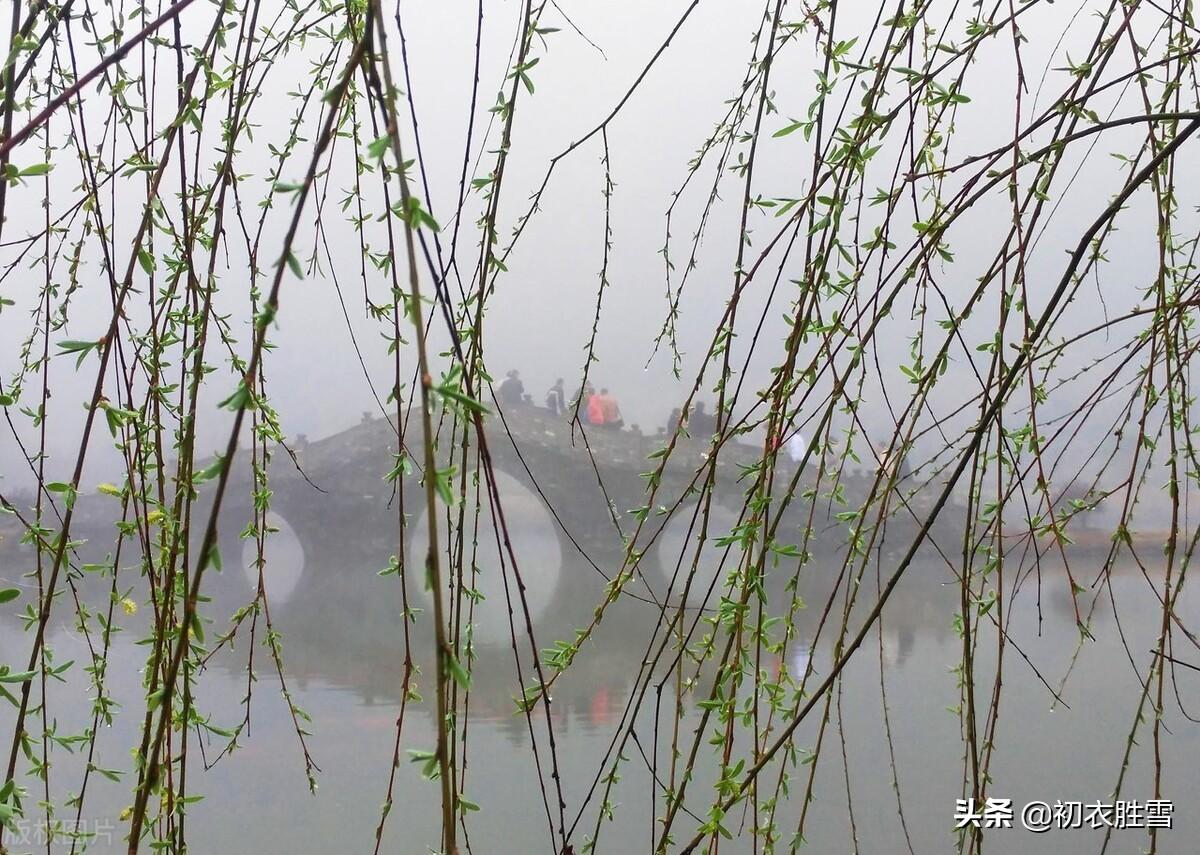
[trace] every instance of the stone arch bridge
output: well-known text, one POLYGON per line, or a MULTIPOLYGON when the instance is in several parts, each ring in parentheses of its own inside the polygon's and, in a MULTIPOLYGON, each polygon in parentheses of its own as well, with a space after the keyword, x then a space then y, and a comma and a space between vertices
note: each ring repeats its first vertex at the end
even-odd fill
MULTIPOLYGON (((647 504, 647 474, 660 463, 649 456, 665 446, 665 434, 646 436, 626 430, 588 429, 586 441, 577 428, 574 438, 567 419, 529 405, 511 405, 504 410, 504 424, 494 414, 485 421, 493 467, 501 481, 501 496, 506 508, 513 493, 550 511, 553 529, 565 552, 577 549, 610 556, 624 548, 617 524, 626 536, 634 531, 637 519, 631 511, 647 504)), ((393 421, 382 418, 365 418, 361 424, 324 439, 298 444, 295 463, 282 449, 274 453, 270 472, 271 508, 295 532, 309 560, 345 559, 348 548, 378 555, 396 551, 399 511, 395 487, 385 477, 396 461, 401 443, 393 421)), ((709 442, 681 436, 663 473, 655 505, 670 507, 682 498, 680 514, 697 501, 687 496, 705 462, 709 442)), ((716 466, 714 498, 724 520, 736 517, 748 486, 745 470, 760 459, 761 447, 730 442, 720 452, 716 466)), ((222 553, 241 549, 238 536, 252 516, 250 470, 240 459, 230 478, 220 525, 222 553)), ((404 478, 405 511, 413 521, 424 511, 424 491, 415 465, 420 455, 418 442, 410 441, 414 470, 404 478)), ((810 504, 796 499, 785 523, 799 540, 797 528, 807 522, 810 504)), ((864 495, 870 481, 864 475, 844 478, 846 496, 864 495)), ((780 455, 776 483, 784 483, 795 474, 794 464, 780 455)), ((844 525, 828 532, 829 538, 844 538, 844 525)), ((802 478, 798 494, 813 486, 811 477, 802 478)), ((441 445, 450 442, 448 426, 443 428, 441 445)), ((660 525, 651 513, 649 526, 660 525)))

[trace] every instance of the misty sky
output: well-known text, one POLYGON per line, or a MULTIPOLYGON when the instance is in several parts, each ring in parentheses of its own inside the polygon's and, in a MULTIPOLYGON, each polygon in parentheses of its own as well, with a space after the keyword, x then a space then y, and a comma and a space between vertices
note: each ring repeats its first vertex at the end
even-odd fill
MULTIPOLYGON (((668 309, 664 259, 665 213, 688 175, 688 163, 739 90, 765 7, 759 2, 700 3, 607 131, 612 179, 610 260, 591 378, 618 396, 626 418, 652 433, 685 397, 733 285, 742 179, 725 171, 687 284, 678 325, 683 379, 675 380, 667 348, 651 357, 668 309)), ((558 162, 541 203, 500 277, 485 320, 487 364, 494 377, 518 367, 536 403, 557 376, 577 389, 593 319, 605 236, 601 137, 597 135, 558 162)), ((366 374, 381 397, 388 393, 392 368, 383 326, 363 311, 362 255, 353 231, 336 208, 351 186, 350 169, 332 172, 321 234, 307 210, 296 252, 306 264, 316 249, 321 272, 285 282, 267 373, 286 433, 322 437, 358 422, 363 411, 377 409, 366 374)), ((559 29, 536 46, 535 93, 522 92, 500 208, 499 239, 504 247, 554 157, 608 116, 689 5, 684 3, 564 3, 560 6, 593 46, 551 5, 542 23, 559 29)), ((450 239, 467 125, 475 34, 474 4, 404 0, 402 6, 425 171, 432 189, 428 205, 450 239)), ((1133 153, 1144 137, 1138 128, 1112 130, 1069 156, 1071 178, 1058 181, 1055 213, 1029 250, 1030 290, 1033 301, 1058 282, 1067 250, 1124 179, 1110 152, 1133 153)), ((811 145, 799 134, 769 136, 803 115, 814 96, 819 57, 810 33, 793 42, 772 71, 772 105, 765 118, 752 193, 771 200, 799 197, 809 189, 811 145)), ((990 149, 1012 136, 1015 77, 1009 40, 997 37, 985 44, 967 69, 950 162, 990 149)), ((1067 56, 1082 54, 1093 35, 1092 4, 1039 6, 1023 21, 1026 122, 1068 84, 1067 56)), ((1121 253, 1111 252, 1090 298, 1075 305, 1061 332, 1085 329, 1138 303, 1156 247, 1149 199, 1142 193, 1119 223, 1121 253)), ((294 109, 293 92, 317 53, 299 45, 265 77, 253 115, 257 127, 238 153, 242 203, 252 210, 271 158, 267 143, 281 144, 294 109)), ((746 386, 747 406, 778 360, 800 269, 775 255, 741 301, 734 364, 740 365, 777 272, 780 286, 765 320, 746 386)), ((943 266, 938 284, 952 303, 961 303, 994 254, 1011 212, 1003 191, 990 194, 949 233, 956 260, 943 266)), ((480 140, 508 66, 521 4, 485 2, 481 72, 471 177, 488 175, 499 129, 480 140)), ((90 390, 90 371, 75 372, 73 358, 52 362, 52 468, 69 467, 78 438, 80 403, 90 390)), ((0 313, 0 376, 11 381, 41 274, 15 263, 0 288, 16 305, 0 313)), ((86 251, 64 338, 94 339, 105 326, 109 292, 94 248, 86 251)), ((676 287, 717 171, 706 159, 677 203, 670 225, 676 287)), ((247 259, 237 240, 228 240, 218 266, 222 306, 244 351, 248 344, 247 259)), ((911 299, 901 299, 875 345, 886 385, 904 402, 909 390, 895 366, 904 361, 915 325, 911 299)), ((216 448, 226 422, 210 409, 233 388, 227 358, 214 348, 199 451, 216 448)), ((14 189, 5 233, 7 264, 16 261, 14 242, 42 218, 40 182, 14 189)), ((839 36, 864 38, 850 52, 876 56, 881 35, 865 42, 875 11, 864 6, 839 12, 839 36)), ((461 222, 457 261, 468 274, 478 262, 480 194, 475 193, 461 222)), ((952 353, 959 381, 945 384, 933 403, 948 410, 979 389, 967 360, 982 355, 952 353)), ((77 199, 78 163, 68 149, 56 154, 51 199, 59 207, 77 199)), ((748 221, 751 259, 780 226, 770 209, 759 209, 748 221)), ((7 428, 0 447, 5 482, 24 483, 21 453, 7 428)), ((875 378, 865 388, 864 420, 890 431, 875 378)), ((198 40, 211 22, 212 7, 198 3, 183 16, 185 37, 198 40)), ((263 233, 264 258, 279 245, 288 205, 278 201, 263 233)), ((974 343, 996 326, 994 297, 963 329, 974 343)), ((118 235, 129 236, 138 207, 125 205, 107 198, 118 235)), ((1140 109, 1134 92, 1118 87, 1102 103, 1118 115, 1140 109)), ((881 157, 876 183, 887 186, 902 139, 895 133, 891 157, 881 157)), ((216 123, 210 123, 200 148, 202 165, 216 162, 216 123)), ((85 101, 96 129, 108 102, 92 86, 85 101)), ((94 479, 114 470, 115 455, 100 453, 88 467, 94 479)), ((298 179, 308 155, 303 143, 280 180, 298 179)), ((386 295, 386 281, 368 265, 368 290, 377 300, 386 295)), ((1088 341, 1072 359, 1105 352, 1106 342, 1088 341)), ((862 207, 862 234, 878 222, 878 209, 862 207)), ((911 204, 893 220, 895 228, 917 218, 911 204)), ((416 154, 410 125, 401 134, 408 158, 416 154)), ((366 238, 377 253, 385 245, 376 225, 366 238)), ((965 20, 959 12, 947 29, 961 39, 965 20)), ((945 21, 951 5, 941 3, 928 20, 945 21)), ((1130 66, 1127 50, 1114 61, 1112 74, 1130 66)), ((19 163, 39 155, 27 144, 14 159, 19 163)), ((447 343, 440 320, 433 325, 440 350, 447 343)), ((399 75, 400 43, 394 33, 391 45, 399 75)), ((1072 401, 1069 387, 1059 393, 1064 410, 1072 401)), ((120 269, 129 253, 117 238, 120 269)), ((710 375, 700 397, 712 402, 710 375)), ((18 423, 23 438, 34 437, 26 422, 18 423)))

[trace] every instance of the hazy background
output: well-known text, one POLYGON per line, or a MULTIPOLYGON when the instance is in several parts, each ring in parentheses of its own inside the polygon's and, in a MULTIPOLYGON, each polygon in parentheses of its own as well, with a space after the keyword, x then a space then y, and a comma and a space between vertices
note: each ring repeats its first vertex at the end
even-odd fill
MULTIPOLYGON (((760 2, 700 3, 610 127, 612 246, 591 380, 614 391, 629 422, 653 432, 685 398, 732 287, 743 182, 737 174, 725 172, 680 304, 681 379, 675 379, 667 346, 650 358, 668 309, 664 259, 665 213, 688 175, 688 164, 739 91, 764 9, 760 2)), ((376 407, 367 374, 382 398, 392 382, 385 325, 368 318, 363 308, 362 253, 337 204, 352 190, 351 156, 343 150, 343 165, 331 173, 320 236, 311 200, 296 248, 305 265, 316 252, 320 270, 301 281, 287 276, 266 370, 286 433, 316 438, 342 430, 376 407), (352 333, 367 369, 358 365, 352 333)), ((599 134, 558 162, 543 198, 490 298, 485 324, 487 364, 494 377, 518 367, 536 404, 557 376, 577 389, 595 308, 604 237, 602 146, 599 134)), ((554 157, 590 130, 618 103, 688 4, 615 2, 560 7, 596 47, 579 36, 556 7, 547 7, 542 24, 560 28, 535 46, 534 95, 521 91, 497 226, 503 248, 554 157)), ((401 5, 432 213, 441 221, 443 247, 450 241, 467 124, 475 38, 474 4, 406 0, 401 5)), ((1111 152, 1134 153, 1145 132, 1131 125, 1074 147, 1052 190, 1055 215, 1035 235, 1028 266, 1031 300, 1046 299, 1078 237, 1125 179, 1111 152)), ((752 194, 770 199, 798 197, 809 189, 812 145, 799 132, 776 139, 770 135, 806 114, 820 60, 810 31, 788 45, 771 72, 772 111, 764 119, 752 194)), ((1094 3, 1039 5, 1023 16, 1024 122, 1039 112, 1069 83, 1068 57, 1082 54, 1095 34, 1094 3)), ((949 163, 993 148, 1012 135, 1016 81, 1009 33, 985 41, 967 70, 949 163)), ((1129 309, 1152 280, 1156 255, 1151 197, 1141 191, 1123 217, 1089 299, 1073 305, 1063 336, 1129 309)), ((251 114, 256 128, 237 153, 240 198, 251 220, 272 159, 267 144, 282 145, 295 104, 289 94, 308 81, 316 51, 299 44, 268 73, 251 114)), ((41 274, 17 261, 18 239, 42 219, 40 180, 13 189, 4 239, 12 266, 0 288, 15 303, 0 313, 0 376, 12 380, 41 274)), ((741 300, 734 364, 740 364, 776 274, 781 281, 747 377, 746 406, 781 357, 785 315, 798 293, 799 251, 780 268, 777 249, 741 300)), ((959 307, 998 248, 1011 212, 1005 191, 998 187, 948 233, 956 261, 943 265, 937 285, 959 307)), ((482 136, 509 64, 521 3, 486 2, 471 177, 486 176, 494 163, 499 127, 482 136)), ((868 379, 861 416, 879 434, 891 428, 880 392, 887 387, 901 407, 911 387, 899 370, 917 326, 911 297, 902 296, 873 345, 882 376, 868 379)), ((51 476, 69 473, 95 360, 76 373, 73 356, 52 361, 51 476)), ((110 308, 108 289, 93 242, 85 254, 67 325, 51 339, 98 337, 110 308)), ((249 345, 248 272, 244 245, 231 224, 218 266, 221 312, 227 312, 244 356, 249 345)), ((711 154, 677 202, 671 225, 672 284, 677 288, 717 169, 711 154)), ((233 388, 226 357, 214 346, 200 429, 200 454, 218 446, 227 422, 212 406, 233 388)), ((983 365, 988 354, 955 349, 948 382, 939 385, 930 412, 949 412, 979 388, 967 360, 983 365)), ((883 33, 865 41, 876 10, 858 6, 837 13, 838 37, 860 38, 849 56, 877 56, 883 33)), ((78 159, 66 149, 55 155, 50 194, 55 211, 77 199, 78 159)), ((138 204, 125 204, 125 187, 104 201, 115 224, 118 269, 124 268, 138 204)), ((477 265, 481 196, 474 193, 462 221, 457 260, 465 276, 477 265)), ((10 430, 0 440, 0 484, 28 484, 28 471, 10 430)), ((995 331, 996 287, 964 329, 971 348, 995 331)), ((920 197, 903 205, 891 222, 898 256, 915 234, 906 225, 927 213, 920 197)), ((902 117, 871 168, 881 188, 889 185, 902 138, 902 117)), ((1115 86, 1093 104, 1099 114, 1142 111, 1137 91, 1115 86)), ((278 198, 263 233, 263 268, 278 247, 290 205, 278 198)), ((769 208, 750 216, 750 260, 781 225, 769 208)), ((85 485, 120 471, 103 435, 85 473, 85 485)), ((1064 375, 1114 344, 1097 338, 1083 342, 1059 366, 1064 375)), ((199 42, 209 26, 213 8, 197 4, 184 14, 184 35, 199 42)), ((936 3, 928 21, 946 24, 944 39, 962 40, 966 17, 936 3)), ((218 123, 206 122, 198 162, 215 165, 218 123)), ((1082 387, 1058 389, 1044 413, 1065 412, 1077 403, 1082 387)), ((367 265, 366 289, 380 303, 388 299, 385 275, 367 265)), ((303 142, 279 178, 297 181, 310 152, 303 142)), ((95 128, 108 102, 91 87, 85 104, 95 128)), ((879 208, 862 207, 859 241, 879 222, 879 208)), ((383 230, 371 222, 365 238, 374 252, 385 250, 383 230)), ((1118 50, 1107 75, 1131 68, 1128 50, 1118 50)), ((1184 188, 1195 158, 1180 157, 1175 170, 1184 188)), ((835 109, 853 83, 844 77, 829 102, 835 109)), ((416 155, 411 126, 401 134, 407 157, 416 155)), ((1104 409, 1088 430, 1095 440, 1105 431, 1104 409)), ((931 306, 925 325, 935 332, 941 306, 931 306)), ((35 438, 25 419, 13 420, 25 441, 35 438)), ((400 39, 392 32, 392 53, 400 76, 400 39)), ((378 212, 378 192, 372 188, 363 203, 378 212)), ((14 158, 19 164, 36 156, 28 144, 14 158)), ((904 94, 899 76, 888 88, 893 100, 904 94)), ((441 350, 446 342, 439 318, 432 324, 441 350)), ((865 298, 874 290, 869 274, 858 287, 865 298)), ((947 195, 969 171, 947 178, 947 195)), ((161 87, 162 124, 171 86, 161 87)), ((63 123, 51 124, 51 139, 62 140, 63 123)), ((144 294, 130 316, 144 319, 144 294)), ((310 115, 303 132, 311 140, 316 128, 310 115)), ((710 374, 700 396, 712 402, 710 374)), ((1135 29, 1154 39, 1149 23, 1135 29)))

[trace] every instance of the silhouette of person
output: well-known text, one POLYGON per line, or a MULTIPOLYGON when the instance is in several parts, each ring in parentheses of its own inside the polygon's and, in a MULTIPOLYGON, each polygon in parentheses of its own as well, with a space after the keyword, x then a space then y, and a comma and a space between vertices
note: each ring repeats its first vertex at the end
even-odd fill
POLYGON ((546 407, 555 415, 560 415, 565 411, 566 407, 564 387, 564 382, 562 378, 558 378, 548 392, 545 399, 546 407))
POLYGON ((716 430, 716 422, 714 416, 706 412, 704 402, 698 402, 688 420, 689 433, 695 438, 709 439, 716 430))
POLYGON ((518 371, 514 369, 508 372, 506 378, 500 385, 498 392, 498 397, 502 403, 511 404, 518 404, 523 401, 524 391, 524 386, 518 371))

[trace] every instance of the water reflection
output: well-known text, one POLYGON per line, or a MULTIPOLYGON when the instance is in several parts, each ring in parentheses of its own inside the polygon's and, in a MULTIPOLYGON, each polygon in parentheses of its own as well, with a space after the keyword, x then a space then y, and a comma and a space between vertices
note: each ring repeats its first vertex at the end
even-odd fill
MULTIPOLYGON (((243 748, 193 780, 207 798, 192 807, 194 851, 369 851, 386 780, 404 676, 401 585, 395 576, 379 576, 387 552, 364 554, 361 543, 347 543, 344 563, 307 562, 287 598, 277 576, 266 576, 296 701, 313 717, 311 748, 323 771, 316 799, 307 795, 291 720, 260 650, 252 726, 243 748)), ((961 787, 962 753, 957 676, 962 644, 953 624, 960 594, 945 566, 930 556, 911 570, 895 591, 879 627, 847 670, 820 760, 806 834, 813 852, 852 851, 847 806, 855 807, 858 852, 904 852, 889 759, 894 752, 905 818, 917 853, 954 851, 950 817, 961 787), (845 766, 836 734, 845 734, 845 766)), ((1042 598, 1031 585, 1007 613, 1010 637, 993 771, 993 792, 1015 799, 1107 798, 1116 779, 1140 688, 1125 653, 1150 650, 1162 619, 1157 600, 1141 574, 1121 571, 1112 580, 1123 642, 1107 594, 1097 597, 1092 641, 1079 650, 1072 603, 1060 574, 1047 567, 1042 598), (1056 691, 1067 672, 1071 674, 1058 705, 1043 679, 1056 691)), ((521 672, 528 683, 531 665, 522 609, 506 600, 495 543, 481 540, 470 708, 464 722, 467 764, 464 793, 483 809, 468 823, 474 852, 522 853, 550 851, 528 722, 514 711, 521 684, 511 638, 516 634, 521 672)), ((612 607, 598 631, 554 688, 550 715, 569 808, 584 804, 638 689, 660 614, 648 587, 636 586, 612 607)), ((604 595, 605 578, 589 562, 563 551, 546 520, 508 483, 505 502, 539 648, 574 636, 604 595)), ((617 821, 603 824, 600 852, 646 852, 657 798, 649 768, 669 769, 675 682, 660 664, 636 718, 614 797, 617 821)), ((821 619, 831 596, 836 619, 846 599, 839 564, 825 561, 803 569, 795 593, 805 601, 787 650, 764 655, 758 666, 766 675, 828 674, 836 634, 821 619)), ((102 765, 127 770, 143 703, 138 671, 146 654, 135 642, 145 628, 143 614, 125 620, 109 674, 125 713, 99 737, 102 765)), ((1200 785, 1197 732, 1168 707, 1170 757, 1162 788, 1182 806, 1162 852, 1181 852, 1198 829, 1185 807, 1200 785)), ((389 827, 389 851, 416 852, 436 843, 438 789, 405 762, 389 827)), ((203 713, 224 726, 240 720, 246 687, 247 638, 214 659, 196 690, 203 713)), ((1007 853, 1096 852, 1100 838, 1086 830, 1037 836, 1016 830, 990 838, 989 851, 1007 853)), ((51 687, 51 705, 63 733, 88 725, 87 682, 77 670, 67 684, 51 687)), ((413 627, 417 691, 432 699, 432 631, 425 611, 413 627)), ((129 775, 120 782, 93 781, 88 811, 95 818, 116 817, 128 801, 129 775)), ((429 748, 434 735, 429 700, 409 706, 403 748, 429 748)), ((1153 793, 1151 755, 1135 751, 1124 793, 1144 800, 1153 793)), ((689 745, 712 674, 701 668, 698 690, 684 697, 680 741, 689 745)), ((213 579, 214 609, 225 609, 249 594, 245 578, 227 572, 213 579)), ((50 638, 58 659, 87 661, 88 642, 61 623, 50 638)), ((690 797, 701 811, 710 798, 716 759, 702 747, 690 797)), ((994 670, 995 632, 984 621, 975 685, 990 688, 994 670)), ((779 807, 779 827, 794 830, 807 766, 793 771, 793 798, 779 807)), ((19 623, 0 620, 0 645, 6 661, 28 644, 19 623)), ((53 778, 64 792, 75 783, 81 759, 58 754, 53 778)), ((783 569, 767 579, 772 611, 781 611, 791 595, 783 569)), ((874 570, 861 583, 852 627, 876 598, 874 570)), ((1185 705, 1200 707, 1200 680, 1179 675, 1178 692, 1185 705)), ((799 750, 814 746, 821 723, 817 715, 796 734, 799 750)), ((1178 609, 1185 622, 1196 617, 1197 601, 1186 590, 1178 609)), ((102 603, 104 587, 82 580, 81 597, 102 603)), ((598 802, 591 801, 577 840, 593 832, 598 802)), ((1127 831, 1118 836, 1119 851, 1135 850, 1143 838, 1127 831)), ((544 753, 544 708, 533 713, 533 730, 544 753)), ((602 571, 615 571, 619 555, 592 556, 602 571)), ((722 852, 750 852, 746 839, 722 844, 722 852)), ((689 837, 697 825, 690 817, 680 823, 677 839, 689 837)), ((210 759, 223 747, 211 735, 202 742, 210 759)), ((0 727, 11 725, 11 710, 3 709, 0 727)), ((413 597, 426 596, 413 580, 413 597)))

